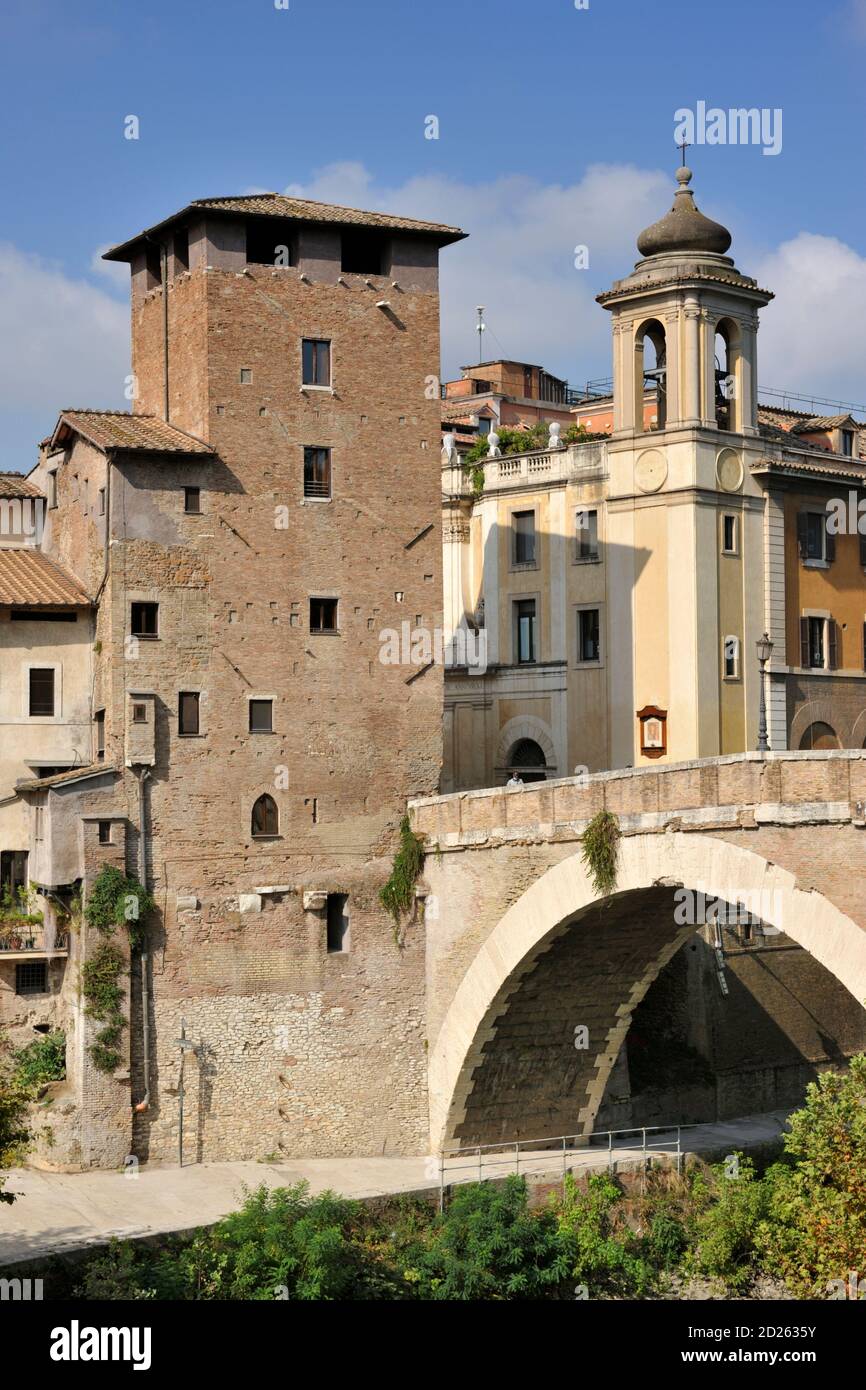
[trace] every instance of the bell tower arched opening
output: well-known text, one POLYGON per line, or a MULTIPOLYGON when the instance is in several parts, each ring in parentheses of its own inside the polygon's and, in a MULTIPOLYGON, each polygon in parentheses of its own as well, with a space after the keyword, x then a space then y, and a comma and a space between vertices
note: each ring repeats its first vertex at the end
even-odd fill
POLYGON ((635 335, 635 374, 634 427, 637 432, 665 430, 667 422, 667 348, 665 328, 658 319, 650 319, 641 324, 635 335), (650 414, 649 420, 645 420, 645 395, 648 388, 654 392, 654 409, 650 414))

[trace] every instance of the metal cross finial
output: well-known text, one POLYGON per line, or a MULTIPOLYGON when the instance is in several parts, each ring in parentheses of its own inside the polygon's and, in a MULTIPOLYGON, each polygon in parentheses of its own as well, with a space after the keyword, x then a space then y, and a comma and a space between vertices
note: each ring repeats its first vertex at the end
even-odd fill
POLYGON ((686 160, 685 159, 685 151, 689 146, 685 139, 679 147, 681 151, 681 161, 682 167, 685 167, 686 160))

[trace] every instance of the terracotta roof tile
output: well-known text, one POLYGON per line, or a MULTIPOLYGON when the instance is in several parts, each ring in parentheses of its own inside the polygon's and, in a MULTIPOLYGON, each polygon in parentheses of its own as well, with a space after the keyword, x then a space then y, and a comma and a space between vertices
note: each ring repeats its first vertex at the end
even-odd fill
POLYGON ((28 497, 39 498, 43 496, 42 492, 27 480, 24 475, 11 473, 0 473, 0 498, 9 499, 7 498, 28 497))
POLYGON ((830 417, 811 417, 796 423, 792 426, 792 433, 805 433, 828 430, 836 428, 847 422, 849 422, 858 428, 864 427, 848 414, 841 414, 830 417))
POLYGON ((45 606, 68 607, 91 605, 91 600, 79 581, 38 550, 29 548, 0 549, 0 605, 16 607, 45 606))
POLYGON ((112 764, 98 763, 69 769, 47 777, 23 779, 15 783, 15 791, 33 791, 60 786, 64 784, 95 777, 101 774, 110 773, 115 774, 120 770, 112 764))
POLYGON ((818 456, 819 450, 810 457, 778 459, 763 459, 751 466, 752 473, 787 473, 795 475, 811 475, 836 479, 848 480, 861 486, 866 486, 866 465, 853 462, 847 463, 827 450, 824 454, 826 464, 818 456))
POLYGON ((345 225, 426 234, 446 244, 463 238, 467 235, 460 228, 383 212, 364 210, 291 197, 273 192, 257 194, 209 198, 194 200, 174 214, 126 241, 109 249, 102 258, 110 260, 128 260, 130 250, 146 233, 150 234, 198 210, 227 214, 233 213, 258 216, 270 216, 306 222, 345 225))
POLYGON ((61 411, 51 442, 56 442, 64 427, 77 433, 101 450, 212 456, 215 452, 208 444, 155 416, 106 411, 69 409, 61 411))

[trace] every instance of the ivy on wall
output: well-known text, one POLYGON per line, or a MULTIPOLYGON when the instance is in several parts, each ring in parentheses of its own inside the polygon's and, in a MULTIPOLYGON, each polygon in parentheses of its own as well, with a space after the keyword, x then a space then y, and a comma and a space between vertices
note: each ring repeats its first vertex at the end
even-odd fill
POLYGON ((136 878, 125 875, 114 866, 104 864, 90 889, 84 914, 89 926, 93 927, 102 938, 82 969, 82 985, 87 1015, 103 1025, 88 1050, 96 1068, 109 1074, 121 1065, 120 1041, 126 1022, 121 1008, 124 993, 119 981, 126 964, 124 953, 113 939, 116 927, 126 927, 132 947, 140 946, 143 933, 141 919, 155 908, 155 901, 136 878))

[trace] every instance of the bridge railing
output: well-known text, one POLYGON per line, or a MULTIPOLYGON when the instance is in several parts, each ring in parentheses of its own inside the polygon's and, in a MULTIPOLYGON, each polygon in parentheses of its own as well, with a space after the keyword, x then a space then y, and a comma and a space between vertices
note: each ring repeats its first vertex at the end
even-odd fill
POLYGON ((553 1174, 559 1172, 563 1182, 570 1169, 590 1168, 589 1164, 575 1164, 577 1154, 588 1154, 592 1149, 607 1154, 607 1170, 612 1173, 619 1162, 628 1161, 630 1155, 640 1155, 642 1181, 655 1156, 668 1161, 681 1174, 684 1152, 683 1137, 686 1132, 710 1127, 710 1122, 681 1125, 643 1126, 594 1131, 589 1134, 572 1134, 467 1146, 447 1145, 434 1158, 438 1173, 440 1210, 444 1208, 445 1193, 454 1183, 491 1180, 514 1173, 553 1174))

